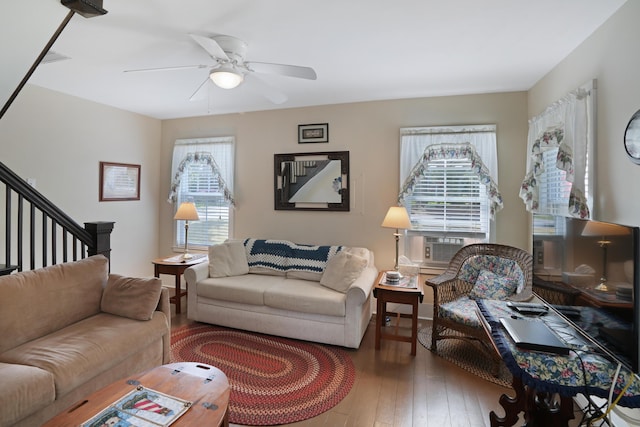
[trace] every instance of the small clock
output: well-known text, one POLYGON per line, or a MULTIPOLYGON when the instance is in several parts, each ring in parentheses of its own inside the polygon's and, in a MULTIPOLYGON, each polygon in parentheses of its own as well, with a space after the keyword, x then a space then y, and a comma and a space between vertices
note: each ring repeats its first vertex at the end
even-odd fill
POLYGON ((640 164, 640 110, 638 110, 631 118, 626 128, 624 135, 624 144, 625 150, 631 161, 637 164, 640 164))

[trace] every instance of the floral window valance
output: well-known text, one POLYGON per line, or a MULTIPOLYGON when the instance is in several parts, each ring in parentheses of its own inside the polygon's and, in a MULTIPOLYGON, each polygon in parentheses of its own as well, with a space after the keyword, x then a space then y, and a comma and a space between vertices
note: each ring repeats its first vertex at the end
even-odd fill
POLYGON ((218 179, 225 198, 231 205, 235 205, 232 192, 226 183, 220 168, 217 164, 212 154, 207 152, 188 152, 178 166, 172 181, 168 201, 171 203, 175 203, 177 198, 177 194, 185 168, 188 164, 197 163, 209 165, 214 176, 218 179))
POLYGON ((425 150, 420 161, 415 165, 402 185, 398 200, 401 205, 404 205, 404 200, 407 196, 411 195, 415 186, 419 179, 424 173, 430 162, 437 160, 456 159, 466 159, 470 160, 473 173, 477 176, 480 182, 486 186, 487 190, 487 196, 490 202, 489 209, 491 218, 494 219, 496 213, 503 208, 503 204, 502 197, 495 182, 486 166, 471 144, 436 144, 428 146, 425 150))
POLYGON ((528 145, 528 169, 520 188, 520 195, 526 206, 527 211, 545 213, 540 203, 540 178, 544 172, 543 153, 552 148, 558 148, 556 167, 566 173, 565 179, 570 187, 568 202, 562 213, 581 218, 589 218, 591 214, 592 190, 594 179, 592 167, 588 183, 586 179, 589 159, 593 150, 593 109, 595 84, 590 83, 570 93, 549 107, 540 115, 529 121, 528 145))

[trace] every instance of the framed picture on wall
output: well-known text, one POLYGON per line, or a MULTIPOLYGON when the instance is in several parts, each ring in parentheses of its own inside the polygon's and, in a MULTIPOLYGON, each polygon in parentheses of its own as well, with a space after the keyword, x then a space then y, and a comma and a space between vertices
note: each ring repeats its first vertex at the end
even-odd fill
POLYGON ((322 124, 314 124, 298 125, 298 143, 328 143, 328 123, 322 124))
POLYGON ((134 164, 100 162, 99 173, 99 201, 113 201, 140 200, 140 176, 141 166, 134 164))

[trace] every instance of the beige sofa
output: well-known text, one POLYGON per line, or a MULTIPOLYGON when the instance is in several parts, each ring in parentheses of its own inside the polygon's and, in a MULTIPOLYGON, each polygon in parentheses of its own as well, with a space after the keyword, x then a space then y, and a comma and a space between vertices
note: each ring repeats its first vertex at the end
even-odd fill
POLYGON ((371 318, 371 293, 377 274, 372 251, 362 248, 299 245, 288 241, 247 239, 240 241, 231 241, 209 248, 209 263, 197 264, 187 269, 184 274, 188 288, 188 318, 196 321, 274 335, 354 348, 358 348, 371 318))
POLYGON ((38 426, 89 394, 123 377, 169 362, 170 340, 170 311, 167 291, 162 289, 159 279, 134 279, 108 273, 108 259, 101 255, 81 260, 0 277, 0 426, 38 426))

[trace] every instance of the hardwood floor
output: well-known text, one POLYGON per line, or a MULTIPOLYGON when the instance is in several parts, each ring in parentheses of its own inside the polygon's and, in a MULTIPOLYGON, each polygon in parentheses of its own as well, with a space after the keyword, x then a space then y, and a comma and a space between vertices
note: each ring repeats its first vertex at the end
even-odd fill
MULTIPOLYGON (((357 372, 355 384, 346 398, 332 409, 314 418, 288 425, 310 427, 324 426, 385 427, 418 426, 423 427, 480 427, 489 426, 489 413, 492 409, 502 416, 502 409, 498 403, 499 396, 506 392, 511 395, 509 390, 479 378, 438 357, 418 343, 416 357, 410 356, 410 343, 383 340, 379 351, 374 350, 375 318, 372 318, 359 350, 347 350, 351 356, 357 372)), ((172 328, 189 323, 183 305, 183 313, 172 316, 172 328)), ((419 328, 426 322, 421 321, 419 328)))

